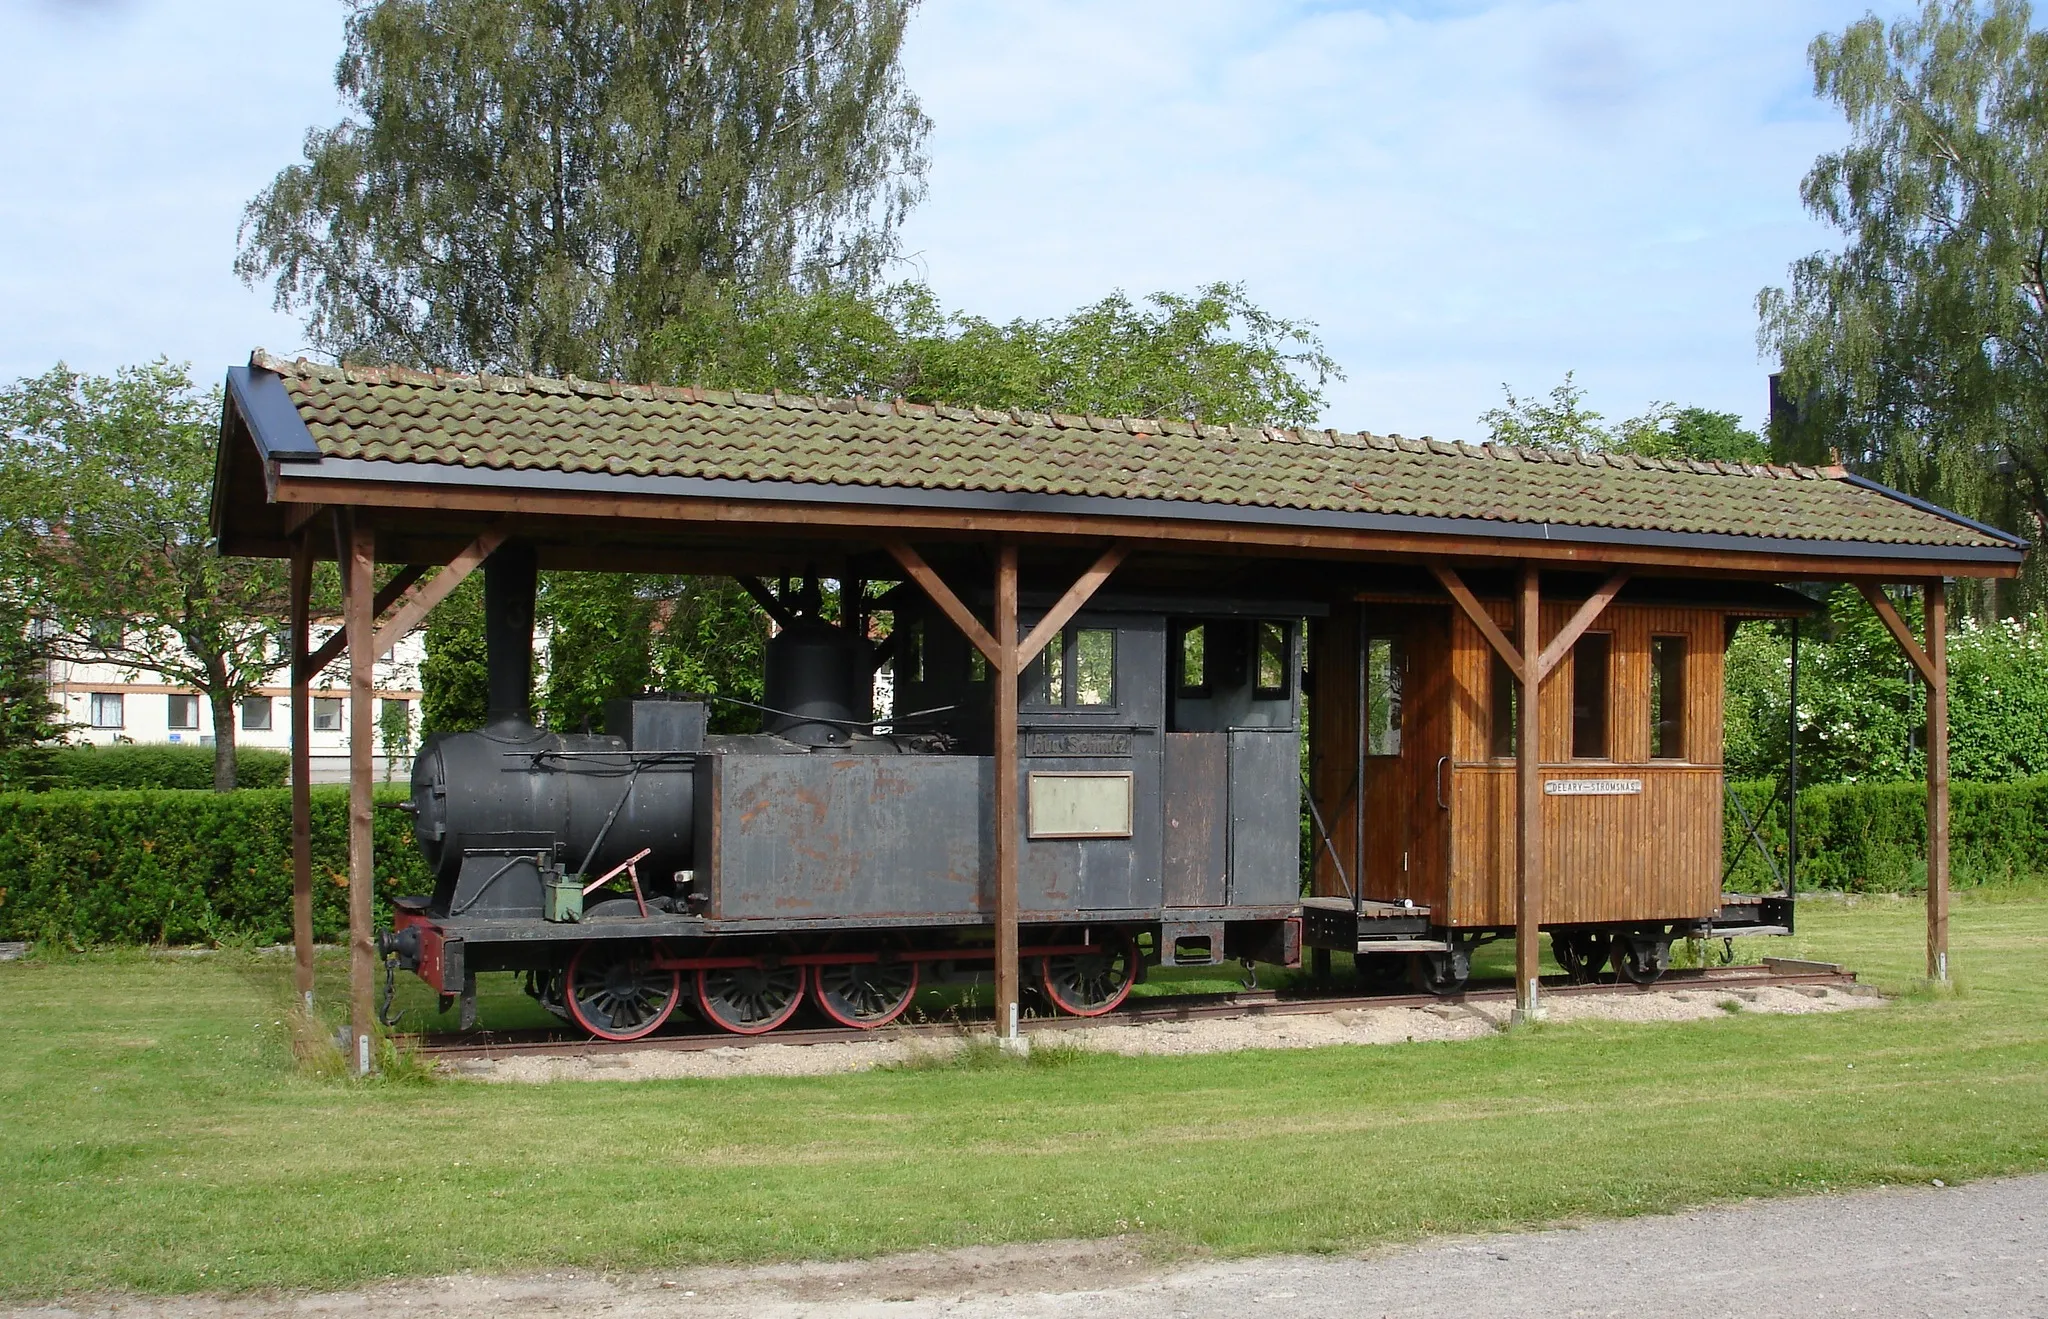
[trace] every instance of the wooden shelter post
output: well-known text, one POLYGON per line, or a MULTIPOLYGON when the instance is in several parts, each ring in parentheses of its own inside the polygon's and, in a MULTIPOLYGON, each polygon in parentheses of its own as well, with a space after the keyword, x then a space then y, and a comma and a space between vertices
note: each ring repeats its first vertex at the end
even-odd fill
POLYGON ((293 928, 296 986, 303 1011, 312 1013, 314 996, 314 962, 312 923, 310 785, 310 598, 314 559, 310 537, 303 531, 293 539, 289 581, 291 716, 291 779, 293 886, 293 928))
POLYGON ((1928 905, 1927 958, 1929 979, 1947 982, 1950 887, 1950 812, 1948 691, 1945 638, 1947 619, 1945 582, 1936 578, 1925 585, 1925 614, 1926 643, 1932 676, 1929 686, 1927 716, 1928 800, 1928 905))
POLYGON ((994 831, 996 894, 996 1005, 999 1035, 1014 1041, 1019 1029, 1018 854, 1020 850, 1018 716, 1020 668, 1018 660, 1018 551, 1014 543, 1003 543, 998 552, 994 610, 995 640, 1001 657, 994 675, 996 683, 994 746, 994 831))
POLYGON ((1521 659, 1516 741, 1517 811, 1516 997, 1515 1016, 1518 1020, 1539 1019, 1544 1011, 1539 999, 1539 928, 1543 893, 1539 697, 1543 675, 1541 667, 1538 574, 1535 564, 1523 565, 1518 595, 1517 638, 1521 659))
POLYGON ((373 780, 374 712, 372 708, 375 660, 374 537, 368 526, 351 518, 345 565, 345 625, 350 673, 348 865, 350 946, 350 1066, 359 1076, 369 1073, 372 1063, 375 955, 372 901, 374 879, 373 780))
POLYGON ((1924 586, 1925 645, 1919 643, 1879 583, 1863 579, 1856 584, 1927 686, 1928 695, 1926 740, 1927 762, 1927 976, 1934 981, 1948 981, 1949 851, 1949 784, 1947 680, 1945 633, 1947 621, 1945 580, 1929 579, 1924 586))

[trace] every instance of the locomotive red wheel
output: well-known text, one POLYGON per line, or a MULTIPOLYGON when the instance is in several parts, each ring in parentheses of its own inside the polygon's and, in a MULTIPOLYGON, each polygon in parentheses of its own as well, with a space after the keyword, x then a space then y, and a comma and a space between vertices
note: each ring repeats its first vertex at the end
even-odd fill
POLYGON ((919 963, 912 961, 870 962, 820 964, 813 968, 812 986, 815 1002, 828 1017, 844 1026, 859 1029, 874 1029, 898 1019, 913 1001, 919 982, 919 963))
POLYGON ((1040 976, 1045 994, 1058 1009, 1066 1014, 1086 1017, 1099 1016, 1114 1010, 1128 995, 1135 980, 1138 954, 1134 940, 1127 939, 1086 952, 1051 955, 1040 959, 1040 976))
POLYGON ((759 965, 734 968, 700 969, 695 976, 697 1008, 706 1021, 734 1034, 751 1035, 766 1033, 786 1023, 800 1007, 808 977, 802 967, 759 965))
POLYGON ((658 1029, 668 1018, 681 996, 680 973, 658 970, 646 964, 646 950, 620 946, 611 941, 585 942, 570 959, 565 978, 563 998, 574 1021, 593 1035, 611 1041, 636 1041, 658 1029))

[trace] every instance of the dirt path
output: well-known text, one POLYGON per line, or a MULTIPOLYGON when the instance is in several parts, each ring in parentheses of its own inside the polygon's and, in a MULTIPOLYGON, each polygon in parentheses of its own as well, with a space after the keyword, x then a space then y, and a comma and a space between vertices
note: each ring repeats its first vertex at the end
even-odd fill
POLYGON ((616 1279, 567 1274, 517 1278, 452 1277, 333 1294, 217 1299, 91 1298, 65 1306, 0 1312, 5 1319, 122 1315, 128 1319, 270 1319, 274 1316, 331 1316, 335 1319, 493 1319, 536 1312, 639 1319, 929 1319, 1051 1319, 1100 1314, 1136 1319, 1238 1314, 1366 1319, 1482 1319, 1638 1316, 2048 1316, 2048 1174, 1952 1188, 1915 1188, 1774 1201, 1526 1234, 1443 1241, 1366 1256, 1264 1259, 1158 1267, 1126 1242, 1069 1242, 900 1256, 852 1264, 674 1271, 616 1279))

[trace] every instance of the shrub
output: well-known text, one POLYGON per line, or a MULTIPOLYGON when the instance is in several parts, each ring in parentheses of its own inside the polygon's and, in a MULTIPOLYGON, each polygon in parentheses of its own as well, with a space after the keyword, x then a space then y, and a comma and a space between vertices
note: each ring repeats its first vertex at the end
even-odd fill
MULTIPOLYGON (((221 794, 208 791, 62 791, 0 795, 0 939, 32 939, 81 944, 220 942, 229 939, 280 942, 291 938, 290 790, 270 789, 221 794)), ((334 940, 346 929, 346 789, 316 788, 312 796, 315 937, 334 940)), ((390 898, 431 888, 424 864, 413 844, 409 815, 382 808, 375 812, 377 870, 375 897, 379 920, 387 920, 390 898)), ((402 801, 403 788, 380 790, 379 802, 402 801)))
MULTIPOLYGON (((112 746, 70 746, 52 750, 47 775, 50 789, 212 789, 215 748, 196 744, 125 744, 112 746)), ((237 747, 236 752, 237 784, 241 788, 272 789, 288 786, 290 754, 275 750, 237 747)))
MULTIPOLYGON (((1799 795, 1800 887, 1863 891, 1923 891, 1926 885, 1926 788, 1923 782, 1832 784, 1803 789, 1799 795)), ((2048 776, 1997 783, 1952 783, 1950 823, 1952 883, 1961 887, 2003 883, 2048 873, 2048 776)), ((1777 882, 1752 847, 1738 862, 1728 887, 1753 892, 1771 889, 1777 882)), ((1784 812, 1781 805, 1764 813, 1760 832, 1782 867, 1785 850, 1784 812)), ((1754 819, 1766 805, 1770 784, 1752 781, 1731 785, 1754 819)), ((1745 835, 1733 804, 1726 810, 1724 858, 1735 858, 1745 835)))

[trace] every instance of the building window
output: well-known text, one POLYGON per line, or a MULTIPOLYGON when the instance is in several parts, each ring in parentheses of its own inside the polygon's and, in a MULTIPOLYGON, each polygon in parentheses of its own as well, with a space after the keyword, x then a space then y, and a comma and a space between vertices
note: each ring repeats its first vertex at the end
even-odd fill
POLYGON ((1684 760, 1686 640, 1683 636, 1656 636, 1651 639, 1651 681, 1650 706, 1652 758, 1684 760))
POLYGON ((314 697, 312 707, 312 721, 311 726, 314 731, 338 731, 342 728, 343 699, 338 697, 314 697))
POLYGON ((1291 693, 1291 652, 1289 623, 1267 620, 1256 623, 1256 699, 1286 699, 1291 693))
POLYGON ((167 697, 167 727, 173 730, 197 730, 199 726, 199 699, 196 695, 182 694, 172 694, 167 697))
POLYGON ((1368 637, 1367 642, 1367 680, 1366 733, 1368 754, 1374 756, 1397 756, 1401 754, 1402 718, 1402 684, 1404 673, 1404 658, 1400 640, 1388 637, 1368 637))
POLYGON ((121 693, 96 693, 90 694, 90 723, 93 728, 116 729, 124 727, 124 699, 121 693))
POLYGON ((1519 685, 1515 674, 1497 652, 1492 652, 1490 668, 1489 712, 1490 727, 1489 754, 1494 759, 1513 759, 1517 750, 1519 685))
POLYGON ((1610 633, 1587 633, 1573 646, 1573 715, 1571 756, 1576 759, 1609 759, 1609 696, 1612 650, 1610 633))
POLYGON ((268 731, 272 729, 272 698, 265 696, 251 696, 243 699, 240 704, 241 728, 245 731, 268 731))

